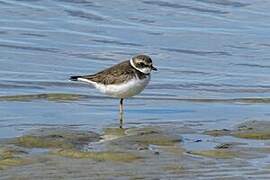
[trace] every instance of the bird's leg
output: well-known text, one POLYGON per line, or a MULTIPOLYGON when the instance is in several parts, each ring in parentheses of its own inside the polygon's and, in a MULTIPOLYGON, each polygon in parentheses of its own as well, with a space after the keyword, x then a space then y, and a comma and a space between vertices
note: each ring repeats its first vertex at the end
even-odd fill
POLYGON ((120 128, 123 128, 123 100, 125 100, 121 98, 120 101, 120 128))

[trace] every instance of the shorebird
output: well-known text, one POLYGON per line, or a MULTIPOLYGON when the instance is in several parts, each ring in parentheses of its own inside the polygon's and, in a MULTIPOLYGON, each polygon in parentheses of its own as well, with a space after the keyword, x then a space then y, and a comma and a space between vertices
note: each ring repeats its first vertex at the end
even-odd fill
POLYGON ((95 74, 78 76, 71 76, 69 80, 76 81, 80 81, 88 83, 92 85, 101 92, 108 95, 112 97, 120 98, 120 128, 122 128, 123 120, 123 102, 125 98, 131 97, 138 94, 145 89, 150 80, 151 76, 151 70, 158 71, 153 65, 152 60, 149 56, 145 55, 137 55, 128 60, 122 62, 106 69, 95 74))

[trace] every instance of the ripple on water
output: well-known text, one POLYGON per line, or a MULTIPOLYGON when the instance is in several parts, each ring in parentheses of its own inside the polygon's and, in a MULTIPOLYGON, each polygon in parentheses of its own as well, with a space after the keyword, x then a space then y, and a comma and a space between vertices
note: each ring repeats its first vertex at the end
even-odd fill
POLYGON ((214 0, 195 0, 197 1, 208 4, 212 4, 226 6, 236 7, 240 8, 243 7, 248 6, 251 4, 247 3, 240 2, 228 0, 224 1, 214 0))
POLYGON ((0 44, 0 47, 6 48, 17 49, 23 50, 36 51, 49 52, 54 53, 59 51, 58 49, 45 47, 38 47, 28 46, 16 45, 0 44))
POLYGON ((143 1, 143 3, 152 5, 156 5, 162 7, 166 7, 174 9, 184 9, 191 10, 196 12, 205 13, 224 14, 228 14, 228 12, 219 10, 205 8, 190 6, 192 5, 185 5, 181 4, 173 3, 162 1, 143 1))
MULTIPOLYGON (((125 147, 125 152, 135 151, 150 158, 134 163, 113 163, 99 162, 106 157, 113 158, 110 153, 95 154, 60 150, 61 157, 49 154, 41 158, 35 155, 33 163, 27 159, 29 154, 18 153, 16 148, 2 151, 2 139, 0 145, 0 169, 15 165, 19 165, 0 172, 0 179, 16 179, 33 177, 37 179, 52 178, 64 178, 68 176, 72 179, 95 177, 103 179, 118 177, 125 179, 159 179, 178 178, 223 179, 268 178, 270 173, 267 157, 235 155, 238 151, 265 155, 270 150, 266 148, 269 142, 238 138, 227 135, 214 137, 200 133, 218 129, 227 129, 221 132, 227 134, 231 126, 247 120, 260 119, 269 121, 270 88, 269 83, 269 32, 269 2, 256 0, 252 1, 234 0, 196 0, 168 1, 164 0, 152 1, 148 0, 132 1, 98 1, 84 0, 16 1, 0 0, 0 73, 1 77, 0 88, 0 136, 9 138, 21 135, 31 129, 60 127, 74 128, 79 132, 85 129, 99 131, 109 124, 118 127, 118 100, 100 94, 89 85, 68 81, 69 75, 91 74, 120 61, 128 59, 135 54, 145 53, 151 56, 159 71, 153 74, 149 86, 138 96, 125 101, 125 124, 127 128, 134 127, 157 126, 168 127, 170 133, 175 133, 184 137, 182 142, 170 143, 171 147, 159 147, 160 143, 144 140, 133 136, 130 142, 126 136, 124 140, 111 142, 111 148, 125 147), (8 160, 3 159, 2 153, 10 155, 8 160), (215 157, 222 154, 225 159, 215 157), (86 155, 90 159, 83 159, 86 155), (177 131, 180 125, 182 130, 177 131), (187 153, 192 150, 196 153, 187 153), (246 143, 239 144, 242 140, 246 143), (93 155, 97 155, 93 161, 93 155)), ((139 136, 146 137, 147 133, 157 141, 160 136, 156 131, 138 133, 139 136)), ((62 138, 59 136, 50 136, 49 138, 62 138)), ((246 133, 240 135, 247 137, 246 133)), ((116 156, 121 159, 118 152, 116 156)))
POLYGON ((161 50, 163 50, 171 52, 176 52, 186 54, 199 55, 203 56, 214 55, 220 56, 218 55, 227 56, 231 56, 233 55, 227 52, 221 51, 204 51, 184 49, 180 49, 166 48, 161 48, 161 50))
POLYGON ((85 12, 80 10, 65 10, 65 12, 67 12, 70 16, 82 18, 89 20, 102 21, 103 21, 106 19, 102 17, 89 12, 85 12))

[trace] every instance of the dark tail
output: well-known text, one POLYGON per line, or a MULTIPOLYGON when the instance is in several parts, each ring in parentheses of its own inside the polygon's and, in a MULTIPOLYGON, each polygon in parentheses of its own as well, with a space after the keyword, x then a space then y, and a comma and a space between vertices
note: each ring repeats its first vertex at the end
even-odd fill
POLYGON ((72 76, 68 79, 72 81, 77 81, 78 79, 79 78, 83 76, 72 76))

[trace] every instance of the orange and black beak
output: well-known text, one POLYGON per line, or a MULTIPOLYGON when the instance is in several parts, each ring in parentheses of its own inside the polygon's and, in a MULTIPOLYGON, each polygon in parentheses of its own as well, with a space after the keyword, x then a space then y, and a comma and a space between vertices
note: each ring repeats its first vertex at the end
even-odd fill
POLYGON ((157 71, 157 68, 152 65, 151 68, 153 71, 157 71))

